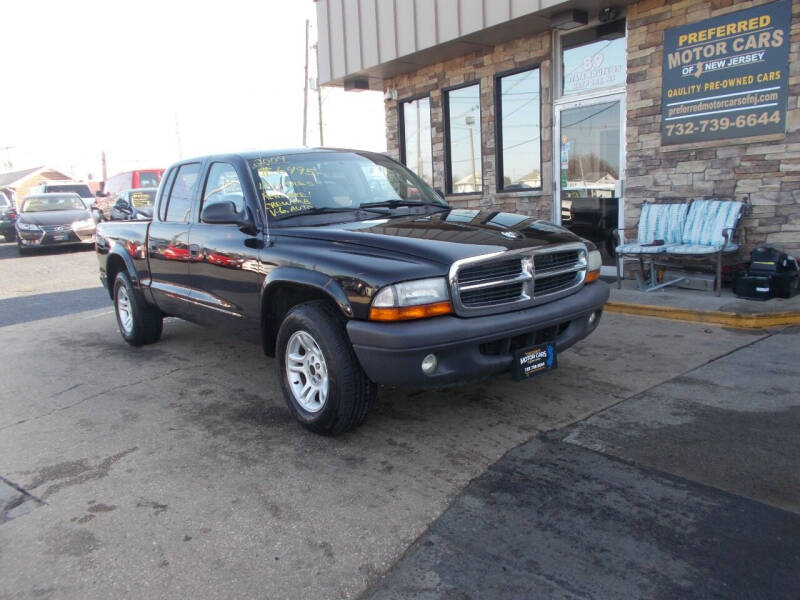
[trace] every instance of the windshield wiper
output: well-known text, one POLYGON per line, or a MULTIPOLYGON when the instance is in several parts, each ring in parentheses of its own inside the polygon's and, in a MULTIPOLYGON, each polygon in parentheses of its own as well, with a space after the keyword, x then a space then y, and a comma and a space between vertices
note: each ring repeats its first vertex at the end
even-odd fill
POLYGON ((363 208, 378 207, 384 207, 393 208, 409 206, 420 206, 429 205, 438 206, 428 202, 416 201, 412 200, 393 199, 387 200, 375 202, 363 203, 359 206, 363 208))
POLYGON ((305 210, 294 212, 290 214, 280 216, 279 219, 283 220, 288 218, 312 215, 351 212, 370 212, 378 214, 382 214, 381 211, 366 209, 362 211, 362 207, 316 207, 305 210))

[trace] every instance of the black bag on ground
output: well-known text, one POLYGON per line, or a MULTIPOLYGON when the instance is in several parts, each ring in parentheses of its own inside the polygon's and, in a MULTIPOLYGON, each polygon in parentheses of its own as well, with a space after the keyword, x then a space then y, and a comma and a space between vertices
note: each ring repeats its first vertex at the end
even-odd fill
POLYGON ((752 250, 750 263, 747 272, 739 273, 734 280, 734 292, 736 296, 749 299, 766 300, 774 297, 789 298, 795 296, 798 290, 798 265, 796 259, 777 248, 766 246, 760 246, 752 250))

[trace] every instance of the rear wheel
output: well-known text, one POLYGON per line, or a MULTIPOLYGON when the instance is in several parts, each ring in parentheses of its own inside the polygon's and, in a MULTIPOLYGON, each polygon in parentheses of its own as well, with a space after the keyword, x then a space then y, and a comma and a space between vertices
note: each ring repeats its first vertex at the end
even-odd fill
POLYGON ((325 435, 338 435, 360 425, 364 420, 377 395, 377 386, 369 380, 359 364, 345 333, 343 316, 325 301, 315 301, 296 306, 285 316, 277 337, 277 356, 282 388, 287 404, 297 420, 309 430, 325 435))
POLYGON ((126 272, 120 272, 116 277, 114 284, 114 299, 115 311, 120 332, 127 343, 133 346, 139 346, 156 342, 161 336, 163 325, 163 315, 158 309, 147 304, 133 286, 126 272))

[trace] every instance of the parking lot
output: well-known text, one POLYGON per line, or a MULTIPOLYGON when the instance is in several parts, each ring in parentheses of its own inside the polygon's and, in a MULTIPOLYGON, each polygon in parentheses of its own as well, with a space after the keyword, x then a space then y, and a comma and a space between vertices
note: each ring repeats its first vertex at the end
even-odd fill
MULTIPOLYGON (((378 582, 470 483, 509 451, 544 432, 559 431, 717 359, 766 338, 767 334, 608 314, 594 335, 559 357, 559 370, 521 385, 506 376, 472 385, 433 391, 382 387, 376 408, 362 428, 339 438, 317 437, 296 425, 284 404, 275 376, 276 365, 255 346, 170 318, 159 343, 134 350, 121 340, 109 298, 100 285, 93 252, 63 251, 19 257, 13 244, 0 244, 0 477, 32 495, 27 512, 0 525, 0 596, 10 598, 210 597, 355 598, 378 582)), ((582 431, 585 447, 609 447, 599 433, 610 421, 593 420, 582 431)))

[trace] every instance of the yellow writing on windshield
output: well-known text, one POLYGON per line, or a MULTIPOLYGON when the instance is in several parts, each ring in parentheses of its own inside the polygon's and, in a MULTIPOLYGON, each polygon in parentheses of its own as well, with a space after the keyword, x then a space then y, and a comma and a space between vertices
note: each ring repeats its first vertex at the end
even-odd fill
POLYGON ((272 217, 280 217, 306 211, 313 208, 313 205, 307 197, 292 194, 291 197, 286 195, 273 195, 265 197, 265 206, 267 210, 272 217))

